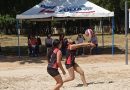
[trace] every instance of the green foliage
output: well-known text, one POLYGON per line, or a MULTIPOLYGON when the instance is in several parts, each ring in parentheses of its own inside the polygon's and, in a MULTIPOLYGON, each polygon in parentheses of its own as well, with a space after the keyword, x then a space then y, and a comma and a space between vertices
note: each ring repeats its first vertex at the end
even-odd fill
POLYGON ((10 15, 14 17, 17 15, 15 14, 19 14, 23 12, 32 7, 38 3, 42 1, 40 0, 0 0, 0 14, 3 15, 9 14, 10 15))
MULTIPOLYGON (((8 34, 9 30, 11 31, 12 30, 15 28, 15 20, 17 20, 9 15, 0 15, 0 32, 1 36, 3 34, 8 34)), ((13 32, 15 32, 14 30, 13 32)))
POLYGON ((115 4, 115 1, 116 3, 120 2, 120 0, 89 0, 92 1, 94 3, 104 8, 110 10, 110 11, 114 11, 115 8, 114 9, 115 5, 117 5, 117 4, 115 4), (117 1, 117 2, 116 1, 117 1))
POLYGON ((14 32, 15 26, 16 21, 15 23, 16 14, 19 14, 29 9, 38 3, 42 1, 40 0, 0 0, 0 32, 3 32, 1 33, 5 32, 7 34, 9 32, 13 32, 11 33, 15 32, 13 33, 17 32, 15 30, 14 32))
MULTIPOLYGON (((15 21, 16 14, 19 14, 29 9, 35 5, 41 2, 43 0, 0 0, 0 27, 4 25, 4 27, 6 23, 6 25, 9 24, 14 23, 15 21)), ((111 11, 114 11, 115 15, 115 19, 116 29, 118 32, 121 32, 121 27, 125 26, 124 25, 124 16, 125 2, 126 0, 88 0, 102 7, 111 11)), ((127 0, 129 2, 128 5, 129 3, 128 7, 130 7, 130 1, 130 0, 127 0)), ((55 24, 56 22, 57 21, 52 21, 52 24, 55 24)))
POLYGON ((9 24, 13 24, 15 22, 15 18, 14 18, 9 15, 0 15, 0 23, 1 27, 3 25, 9 24))
MULTIPOLYGON (((125 2, 126 0, 91 0, 91 1, 100 6, 105 7, 103 8, 107 9, 111 11, 114 11, 115 23, 116 30, 115 31, 116 33, 120 33, 124 32, 124 18, 125 16, 124 11, 125 13, 124 9, 125 11, 125 2)), ((127 0, 128 2, 128 6, 130 9, 130 0, 127 0)))

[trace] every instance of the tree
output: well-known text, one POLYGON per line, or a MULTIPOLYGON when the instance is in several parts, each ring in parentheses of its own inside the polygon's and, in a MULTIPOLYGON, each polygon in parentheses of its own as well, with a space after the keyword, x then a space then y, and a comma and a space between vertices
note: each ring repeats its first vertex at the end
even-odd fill
POLYGON ((4 33, 5 31, 7 35, 9 31, 9 30, 13 33, 12 27, 13 29, 15 26, 15 22, 16 14, 19 14, 23 12, 32 7, 38 3, 40 3, 41 0, 0 0, 0 27, 1 33, 4 29, 4 33))
MULTIPOLYGON (((29 9, 35 5, 41 2, 43 0, 0 0, 0 15, 2 16, 9 15, 11 17, 15 18, 17 13, 18 14, 19 14, 29 9)), ((111 11, 114 11, 115 17, 115 23, 116 29, 116 33, 119 33, 124 31, 124 28, 123 29, 120 27, 124 27, 124 15, 125 17, 124 12, 124 10, 125 0, 89 0, 96 4, 107 9, 111 11)), ((130 0, 126 0, 129 2, 128 5, 129 3, 130 5, 130 0)))
MULTIPOLYGON (((124 8, 125 2, 125 0, 90 0, 93 2, 100 6, 101 6, 109 10, 114 11, 115 21, 116 30, 115 31, 116 33, 120 33, 124 32, 124 27, 123 29, 124 25, 124 10, 125 6, 124 8)), ((127 0, 129 1, 130 1, 130 0, 127 0)))
POLYGON ((23 12, 37 4, 41 2, 41 0, 0 0, 0 14, 3 15, 9 14, 10 15, 14 17, 17 15, 15 14, 19 14, 23 12))

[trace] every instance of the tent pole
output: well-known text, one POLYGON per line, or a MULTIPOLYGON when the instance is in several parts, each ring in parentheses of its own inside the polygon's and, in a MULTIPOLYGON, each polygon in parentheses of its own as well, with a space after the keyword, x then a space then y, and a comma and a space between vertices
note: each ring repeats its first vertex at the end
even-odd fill
POLYGON ((100 21, 100 27, 102 34, 102 46, 104 49, 104 38, 103 25, 103 21, 102 23, 103 18, 101 18, 100 21))
POLYGON ((52 15, 52 20, 53 22, 54 18, 52 15))
POLYGON ((114 55, 114 28, 115 30, 114 25, 114 17, 112 17, 112 55, 114 55))
POLYGON ((81 30, 82 24, 80 19, 80 21, 80 32, 81 34, 81 30))
POLYGON ((129 14, 128 7, 127 0, 125 2, 125 38, 126 42, 125 51, 125 62, 127 66, 128 64, 128 35, 129 21, 129 14))
POLYGON ((18 55, 20 59, 20 49, 19 36, 20 32, 19 25, 19 21, 20 20, 16 19, 16 26, 18 39, 18 55))

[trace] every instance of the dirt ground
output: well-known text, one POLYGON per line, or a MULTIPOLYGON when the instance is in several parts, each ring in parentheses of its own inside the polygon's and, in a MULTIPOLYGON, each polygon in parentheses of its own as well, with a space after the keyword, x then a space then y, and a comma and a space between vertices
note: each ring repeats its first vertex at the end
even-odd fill
MULTIPOLYGON (((125 55, 121 54, 120 54, 112 56, 113 55, 93 55, 81 56, 76 58, 76 62, 81 66, 85 73, 86 78, 88 85, 88 87, 83 87, 82 83, 80 79, 80 77, 76 72, 76 77, 73 81, 65 83, 61 89, 62 90, 130 90, 130 65, 125 65, 125 55)), ((46 67, 47 65, 46 58, 43 57, 37 58, 21 57, 21 59, 17 58, 19 57, 10 56, 6 57, 4 56, 0 56, 0 90, 52 90, 52 89, 55 84, 55 82, 51 76, 46 72, 46 67)), ((63 79, 69 74, 67 73, 68 74, 64 76, 61 74, 63 78, 63 79)), ((62 62, 63 62, 64 65, 64 59, 62 62)))

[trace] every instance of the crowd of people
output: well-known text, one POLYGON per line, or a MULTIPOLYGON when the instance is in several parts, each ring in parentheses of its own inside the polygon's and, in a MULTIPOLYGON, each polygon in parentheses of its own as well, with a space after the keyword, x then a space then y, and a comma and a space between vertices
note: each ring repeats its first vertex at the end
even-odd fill
MULTIPOLYGON (((96 47, 89 47, 90 51, 89 53, 92 54, 93 50, 95 51, 93 52, 97 54, 98 52, 98 40, 96 35, 93 30, 89 28, 89 30, 88 28, 85 32, 85 34, 88 38, 88 42, 90 42, 96 45, 94 46, 96 47)), ((66 42, 67 38, 65 38, 65 36, 62 32, 59 36, 59 40, 61 44, 61 51, 63 56, 67 55, 66 54, 66 42)), ((48 34, 46 39, 45 40, 45 45, 47 49, 47 52, 48 54, 48 50, 54 45, 52 45, 53 41, 53 37, 52 39, 51 34, 48 34)), ((80 44, 85 42, 85 36, 84 38, 83 34, 79 33, 75 41, 76 44, 80 44)), ((77 49, 76 54, 77 55, 84 55, 85 53, 85 48, 87 47, 81 47, 77 49)))
MULTIPOLYGON (((39 36, 29 35, 28 38, 28 42, 29 56, 35 56, 33 57, 38 56, 39 56, 40 52, 39 53, 39 48, 42 44, 41 40, 39 36)), ((89 47, 90 51, 89 53, 92 54, 93 50, 94 50, 95 53, 98 53, 98 42, 97 37, 93 30, 90 28, 86 30, 85 33, 85 34, 88 38, 87 40, 92 43, 95 44, 95 47, 89 47)), ((66 51, 66 42, 67 38, 65 38, 65 36, 62 32, 59 36, 59 40, 61 44, 61 51, 63 56, 65 56, 67 52, 66 51)), ((53 45, 53 40, 54 40, 51 35, 52 34, 47 34, 47 37, 45 39, 45 43, 46 53, 47 51, 46 56, 48 52, 52 47, 53 45)), ((75 41, 76 44, 80 44, 85 42, 85 38, 83 34, 79 33, 75 41)), ((77 49, 76 54, 77 55, 84 55, 85 53, 85 48, 87 47, 81 47, 77 49)))

